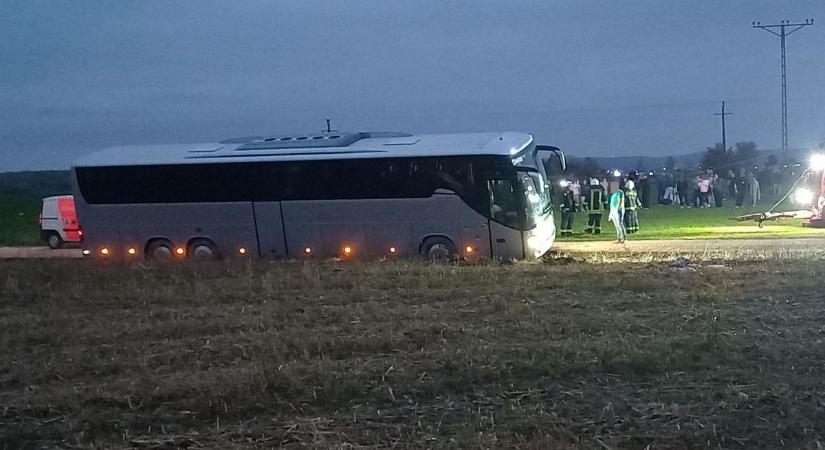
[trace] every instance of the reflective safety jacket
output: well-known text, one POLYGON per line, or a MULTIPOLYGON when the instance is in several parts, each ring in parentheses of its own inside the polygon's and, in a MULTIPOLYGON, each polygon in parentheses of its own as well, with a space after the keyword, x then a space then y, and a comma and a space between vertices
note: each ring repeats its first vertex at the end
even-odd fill
POLYGON ((575 212, 577 209, 577 205, 574 192, 571 190, 566 190, 563 195, 561 205, 561 210, 564 212, 575 212))
POLYGON ((590 214, 600 214, 604 211, 606 202, 605 190, 601 185, 597 185, 595 186, 590 186, 586 192, 585 196, 584 207, 590 214))
POLYGON ((629 189, 625 191, 625 210, 635 210, 639 207, 641 207, 641 201, 639 200, 637 191, 634 189, 629 189))

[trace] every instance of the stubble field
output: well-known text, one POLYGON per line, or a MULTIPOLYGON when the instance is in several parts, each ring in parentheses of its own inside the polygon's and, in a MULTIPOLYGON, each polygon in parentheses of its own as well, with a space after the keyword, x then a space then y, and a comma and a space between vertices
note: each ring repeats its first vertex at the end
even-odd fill
POLYGON ((434 265, 410 262, 329 263, 224 263, 171 266, 104 266, 85 261, 0 261, 0 448, 268 448, 272 447, 367 448, 819 448, 825 440, 825 299, 822 257, 783 254, 705 255, 705 268, 677 273, 668 268, 669 255, 627 255, 571 261, 558 258, 539 264, 434 265), (710 262, 731 266, 708 268, 710 262))

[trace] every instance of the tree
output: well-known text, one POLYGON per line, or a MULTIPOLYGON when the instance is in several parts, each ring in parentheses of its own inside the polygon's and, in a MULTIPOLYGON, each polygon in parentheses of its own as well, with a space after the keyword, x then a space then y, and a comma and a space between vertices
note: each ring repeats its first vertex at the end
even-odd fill
POLYGON ((573 158, 568 159, 567 164, 569 173, 579 176, 593 177, 598 175, 600 168, 598 161, 593 158, 587 157, 583 159, 573 158))
POLYGON ((729 166, 731 162, 730 154, 726 151, 721 143, 717 143, 713 146, 707 147, 707 151, 700 161, 703 168, 717 169, 729 166))
POLYGON ((756 149, 756 144, 752 141, 743 141, 735 144, 734 159, 735 162, 740 164, 753 164, 758 156, 758 153, 756 149))
POLYGON ((668 156, 666 159, 664 168, 670 171, 674 169, 676 164, 675 163, 675 158, 672 156, 668 156))

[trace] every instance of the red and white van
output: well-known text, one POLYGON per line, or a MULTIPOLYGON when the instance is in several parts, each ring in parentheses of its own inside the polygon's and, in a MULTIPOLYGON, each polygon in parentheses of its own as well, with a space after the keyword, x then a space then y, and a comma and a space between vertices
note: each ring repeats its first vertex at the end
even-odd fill
POLYGON ((56 249, 62 247, 64 243, 68 243, 81 242, 83 233, 78 223, 75 207, 74 197, 70 195, 57 196, 47 197, 42 199, 42 207, 39 221, 41 228, 41 238, 48 243, 49 248, 56 249))

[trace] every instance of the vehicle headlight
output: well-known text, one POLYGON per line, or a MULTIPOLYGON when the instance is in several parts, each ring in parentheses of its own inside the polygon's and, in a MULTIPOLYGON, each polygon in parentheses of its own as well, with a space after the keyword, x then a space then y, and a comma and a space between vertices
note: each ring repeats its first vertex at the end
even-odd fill
POLYGON ((812 204, 813 200, 813 194, 810 190, 803 188, 798 188, 794 193, 794 200, 797 204, 802 205, 808 205, 812 204))

